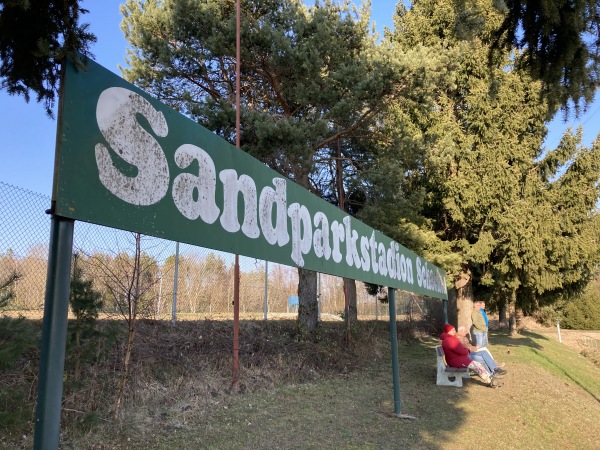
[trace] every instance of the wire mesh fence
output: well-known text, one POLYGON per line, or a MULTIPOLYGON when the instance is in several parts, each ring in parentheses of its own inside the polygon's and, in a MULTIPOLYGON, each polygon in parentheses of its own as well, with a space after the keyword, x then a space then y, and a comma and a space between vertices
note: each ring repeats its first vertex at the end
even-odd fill
MULTIPOLYGON (((85 278, 93 281, 93 289, 101 294, 103 304, 101 313, 107 315, 122 314, 123 300, 133 289, 137 289, 140 315, 160 319, 175 319, 231 318, 233 314, 234 255, 209 249, 147 236, 138 236, 134 233, 76 221, 74 231, 73 252, 85 278), (133 285, 132 268, 135 263, 136 245, 140 248, 139 265, 142 273, 137 284, 133 285)), ((47 212, 51 198, 0 182, 0 281, 16 272, 20 277, 9 288, 12 300, 2 308, 6 312, 42 315, 44 303, 50 229, 50 217, 47 212)), ((297 307, 293 297, 297 295, 298 274, 296 268, 240 256, 240 313, 242 318, 296 317, 297 307)), ((440 301, 397 290, 396 299, 398 320, 413 321, 438 321, 442 315, 440 301)), ((319 273, 318 280, 319 309, 322 320, 341 320, 345 309, 343 279, 319 273)), ((362 283, 357 282, 357 311, 360 319, 388 319, 388 305, 368 294, 362 283)))

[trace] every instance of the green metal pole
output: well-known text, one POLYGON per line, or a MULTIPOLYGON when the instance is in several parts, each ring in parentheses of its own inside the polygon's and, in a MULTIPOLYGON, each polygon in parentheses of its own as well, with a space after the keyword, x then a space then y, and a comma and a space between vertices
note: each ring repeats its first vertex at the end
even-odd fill
POLYGON ((400 415, 400 388, 399 375, 398 352, 398 347, 396 325, 395 288, 388 288, 389 311, 390 331, 391 350, 393 378, 394 398, 394 415, 400 415))
POLYGON ((61 407, 67 330, 74 221, 53 215, 51 220, 50 249, 48 264, 40 357, 37 406, 35 423, 34 450, 59 449, 61 407))

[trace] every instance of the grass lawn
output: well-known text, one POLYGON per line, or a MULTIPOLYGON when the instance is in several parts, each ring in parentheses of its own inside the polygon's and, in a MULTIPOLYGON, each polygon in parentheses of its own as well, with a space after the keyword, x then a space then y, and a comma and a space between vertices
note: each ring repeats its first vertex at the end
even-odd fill
MULTIPOLYGON (((436 364, 434 347, 440 340, 430 336, 399 343, 401 413, 413 419, 394 416, 392 377, 387 323, 365 324, 353 331, 353 345, 349 350, 341 346, 344 324, 329 324, 318 343, 302 343, 294 336, 293 327, 283 321, 266 325, 259 322, 244 323, 242 336, 240 389, 231 391, 230 325, 198 323, 170 327, 142 329, 134 369, 118 421, 109 414, 118 358, 112 355, 103 366, 89 366, 80 384, 65 384, 61 449, 452 449, 467 448, 530 449, 600 449, 600 370, 586 358, 552 338, 526 331, 513 338, 501 332, 491 333, 490 348, 496 359, 507 364, 502 388, 488 388, 475 377, 465 381, 464 388, 436 386, 436 364)), ((0 448, 31 448, 31 422, 28 431, 6 424, 0 448)), ((0 383, 8 379, 5 371, 0 383)), ((67 362, 66 379, 70 376, 67 362)))
POLYGON ((504 378, 504 386, 493 390, 475 379, 466 380, 463 388, 435 386, 435 339, 399 345, 401 413, 416 417, 412 420, 394 417, 391 364, 381 361, 318 381, 279 385, 249 393, 215 397, 209 400, 209 408, 197 406, 193 400, 176 405, 161 416, 150 413, 119 429, 119 439, 107 439, 105 448, 214 449, 454 449, 464 447, 514 449, 600 449, 600 371, 587 360, 558 342, 534 333, 525 332, 512 339, 504 334, 491 335, 492 349, 497 361, 504 361, 509 372, 504 378))

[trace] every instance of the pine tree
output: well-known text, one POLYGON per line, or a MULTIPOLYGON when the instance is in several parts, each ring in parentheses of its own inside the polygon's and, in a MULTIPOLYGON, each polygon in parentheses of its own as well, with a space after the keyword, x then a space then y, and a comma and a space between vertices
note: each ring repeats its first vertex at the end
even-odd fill
MULTIPOLYGON (((273 169, 314 193, 340 206, 334 165, 339 151, 344 162, 344 174, 357 167, 352 163, 361 159, 352 139, 369 132, 376 116, 401 92, 407 96, 419 96, 425 73, 411 70, 422 61, 413 51, 402 65, 399 57, 376 45, 368 23, 369 10, 353 11, 348 1, 338 4, 328 0, 308 9, 300 0, 241 1, 241 147, 273 169)), ((235 113, 235 2, 218 0, 140 1, 130 0, 124 6, 123 29, 133 49, 128 56, 130 68, 124 71, 125 77, 163 101, 230 141, 234 141, 235 113)), ((301 294, 299 322, 302 327, 312 330, 317 323, 316 276, 299 268, 301 294)))

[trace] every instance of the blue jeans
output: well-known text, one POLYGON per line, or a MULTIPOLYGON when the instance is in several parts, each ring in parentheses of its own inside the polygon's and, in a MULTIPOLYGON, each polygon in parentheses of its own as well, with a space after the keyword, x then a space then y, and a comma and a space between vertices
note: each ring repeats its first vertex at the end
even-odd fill
POLYGON ((487 345, 487 333, 483 332, 473 332, 474 338, 475 336, 476 345, 480 347, 486 347, 487 345))
POLYGON ((496 363, 487 350, 479 350, 481 351, 472 352, 468 355, 471 360, 476 361, 482 363, 490 375, 493 375, 497 367, 496 363))

